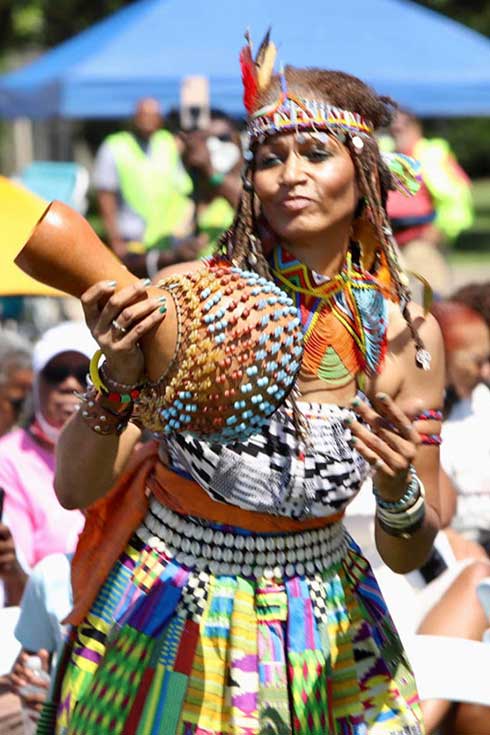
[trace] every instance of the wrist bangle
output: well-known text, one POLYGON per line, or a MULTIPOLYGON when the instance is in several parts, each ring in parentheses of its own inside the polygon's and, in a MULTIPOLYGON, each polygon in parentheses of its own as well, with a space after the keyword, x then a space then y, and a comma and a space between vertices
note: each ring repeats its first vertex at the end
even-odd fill
POLYGON ((378 492, 374 490, 376 501, 376 517, 381 528, 389 535, 404 538, 410 538, 423 524, 425 517, 425 490, 423 484, 418 477, 414 468, 411 468, 411 477, 409 485, 403 497, 396 501, 387 501, 380 496, 378 492))
POLYGON ((113 435, 120 435, 128 424, 132 414, 133 404, 125 404, 122 411, 118 411, 114 409, 114 404, 107 406, 107 398, 94 387, 91 387, 86 393, 82 394, 75 393, 80 400, 80 415, 85 424, 96 433, 102 436, 113 435))
POLYGON ((219 187, 224 181, 225 177, 225 173, 216 172, 212 172, 214 173, 210 175, 208 179, 209 184, 215 187, 219 187))

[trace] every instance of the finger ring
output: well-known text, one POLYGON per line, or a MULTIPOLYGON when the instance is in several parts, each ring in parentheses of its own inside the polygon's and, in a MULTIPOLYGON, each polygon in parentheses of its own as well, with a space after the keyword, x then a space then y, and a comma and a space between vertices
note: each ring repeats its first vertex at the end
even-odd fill
POLYGON ((377 458, 374 464, 374 466, 377 470, 381 470, 384 466, 384 462, 381 459, 377 458))
POLYGON ((113 320, 112 321, 112 326, 118 331, 122 333, 126 333, 127 331, 127 329, 119 324, 115 319, 113 320))

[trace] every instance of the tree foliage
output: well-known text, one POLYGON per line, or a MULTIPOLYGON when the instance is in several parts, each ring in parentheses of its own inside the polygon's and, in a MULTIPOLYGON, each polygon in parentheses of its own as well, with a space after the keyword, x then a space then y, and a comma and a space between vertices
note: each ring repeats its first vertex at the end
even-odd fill
POLYGON ((87 28, 99 20, 129 4, 131 0, 97 0, 93 2, 85 0, 0 0, 0 46, 4 54, 14 51, 18 52, 26 49, 51 47, 87 28))

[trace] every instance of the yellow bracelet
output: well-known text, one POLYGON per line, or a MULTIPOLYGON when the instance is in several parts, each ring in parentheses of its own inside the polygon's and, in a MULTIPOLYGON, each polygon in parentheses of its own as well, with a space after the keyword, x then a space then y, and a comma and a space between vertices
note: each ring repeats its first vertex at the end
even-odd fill
POLYGON ((89 367, 89 373, 92 383, 98 392, 107 394, 111 392, 103 382, 100 375, 98 367, 100 360, 103 355, 103 351, 99 348, 94 354, 91 359, 89 367))

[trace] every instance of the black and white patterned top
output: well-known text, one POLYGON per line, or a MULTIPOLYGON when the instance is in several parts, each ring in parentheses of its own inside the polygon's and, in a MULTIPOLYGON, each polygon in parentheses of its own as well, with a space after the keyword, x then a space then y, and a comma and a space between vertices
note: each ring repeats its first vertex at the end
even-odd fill
POLYGON ((197 481, 213 499, 251 510, 294 518, 325 517, 342 511, 359 490, 368 473, 368 464, 349 444, 350 430, 342 423, 347 415, 354 415, 350 409, 328 404, 299 402, 298 406, 309 423, 309 438, 306 446, 297 436, 290 411, 283 407, 273 415, 268 426, 244 442, 228 445, 214 444, 183 435, 173 435, 163 441, 171 468, 197 481))

